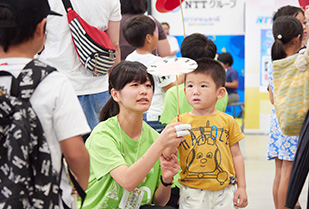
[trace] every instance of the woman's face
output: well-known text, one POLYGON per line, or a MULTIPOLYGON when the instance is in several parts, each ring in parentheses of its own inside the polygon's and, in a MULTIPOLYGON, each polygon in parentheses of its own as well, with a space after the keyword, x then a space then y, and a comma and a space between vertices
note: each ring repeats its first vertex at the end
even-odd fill
POLYGON ((129 83, 125 85, 123 89, 119 91, 117 91, 117 100, 114 100, 119 103, 120 111, 126 109, 130 111, 139 112, 144 112, 148 110, 151 104, 152 99, 153 95, 153 88, 150 81, 148 79, 145 83, 141 84, 140 82, 136 82, 134 81, 129 83))
POLYGON ((306 21, 307 23, 305 16, 304 17, 303 13, 299 12, 295 17, 296 18, 302 23, 303 27, 303 41, 305 41, 306 43, 307 39, 307 32, 306 21))

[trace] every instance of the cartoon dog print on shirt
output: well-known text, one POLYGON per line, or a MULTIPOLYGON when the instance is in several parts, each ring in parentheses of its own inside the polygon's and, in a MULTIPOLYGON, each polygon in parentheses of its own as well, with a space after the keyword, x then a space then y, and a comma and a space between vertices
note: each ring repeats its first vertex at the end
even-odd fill
POLYGON ((206 126, 202 126, 197 128, 190 129, 192 144, 191 149, 186 159, 186 167, 187 175, 184 179, 216 179, 222 186, 228 179, 228 173, 221 168, 221 152, 218 147, 217 143, 226 143, 228 142, 219 141, 224 133, 224 128, 219 128, 215 126, 210 127, 208 120, 206 126))

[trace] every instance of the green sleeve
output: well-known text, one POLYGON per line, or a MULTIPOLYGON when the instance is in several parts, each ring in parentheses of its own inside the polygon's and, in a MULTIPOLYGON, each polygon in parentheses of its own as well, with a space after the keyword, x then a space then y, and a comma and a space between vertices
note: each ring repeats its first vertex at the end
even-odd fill
POLYGON ((90 159, 90 165, 97 179, 99 179, 108 173, 115 168, 121 165, 126 165, 125 161, 121 154, 120 147, 120 143, 118 138, 115 134, 115 130, 113 130, 108 126, 103 124, 99 124, 92 132, 90 137, 86 140, 86 147, 89 153, 90 159))
POLYGON ((224 97, 220 99, 218 99, 216 104, 215 107, 216 109, 222 112, 225 112, 227 106, 228 100, 228 94, 226 90, 226 93, 224 97))
POLYGON ((177 102, 176 93, 176 88, 175 86, 171 88, 166 92, 166 93, 164 101, 163 111, 160 118, 160 122, 165 125, 170 124, 173 119, 177 116, 177 102))

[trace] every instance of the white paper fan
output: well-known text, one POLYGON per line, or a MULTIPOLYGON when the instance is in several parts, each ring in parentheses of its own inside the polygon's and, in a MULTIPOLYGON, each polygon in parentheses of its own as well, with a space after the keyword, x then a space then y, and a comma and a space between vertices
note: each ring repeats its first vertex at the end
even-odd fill
POLYGON ((161 76, 176 75, 180 75, 185 73, 189 73, 193 71, 197 68, 198 65, 197 65, 196 61, 193 60, 188 58, 164 58, 164 59, 158 62, 151 65, 147 68, 148 73, 153 74, 151 75, 161 76))

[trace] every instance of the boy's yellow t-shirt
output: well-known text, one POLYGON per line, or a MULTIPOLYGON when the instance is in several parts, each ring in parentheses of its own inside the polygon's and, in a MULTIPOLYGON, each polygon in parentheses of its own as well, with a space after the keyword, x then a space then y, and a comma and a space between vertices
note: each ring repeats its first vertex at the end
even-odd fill
POLYGON ((197 189, 212 190, 221 190, 231 184, 236 182, 234 166, 230 150, 230 147, 244 138, 244 136, 239 126, 233 117, 217 110, 215 114, 207 116, 194 116, 187 113, 180 115, 180 122, 184 124, 191 124, 190 135, 184 136, 185 140, 179 145, 180 161, 181 170, 179 182, 184 185, 197 189))

